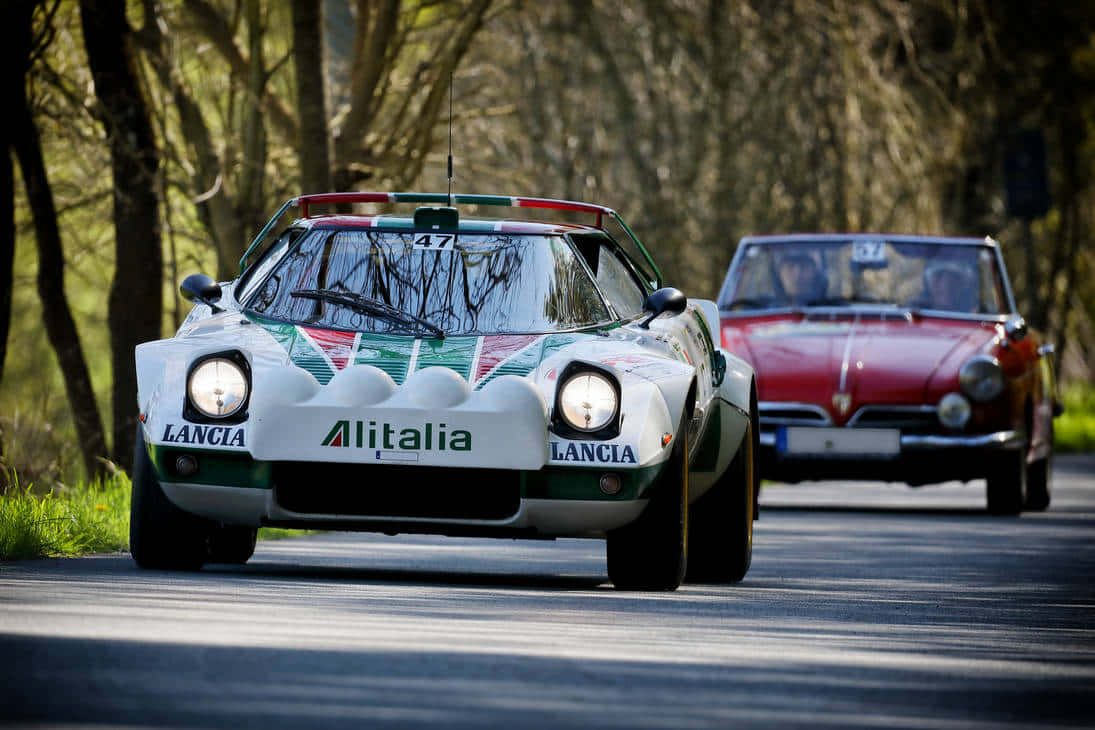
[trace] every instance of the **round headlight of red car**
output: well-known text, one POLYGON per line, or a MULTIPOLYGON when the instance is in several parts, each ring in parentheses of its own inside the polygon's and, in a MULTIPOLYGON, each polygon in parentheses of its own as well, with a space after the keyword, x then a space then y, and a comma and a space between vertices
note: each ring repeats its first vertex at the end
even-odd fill
POLYGON ((940 400, 937 410, 938 418, 942 425, 950 429, 957 430, 963 428, 969 420, 971 413, 970 402, 961 394, 952 392, 947 394, 940 400))
POLYGON ((1003 391, 1005 385, 1003 372, 998 362, 993 358, 983 355, 979 355, 969 360, 960 370, 959 381, 962 391, 974 401, 983 402, 993 399, 1003 391))

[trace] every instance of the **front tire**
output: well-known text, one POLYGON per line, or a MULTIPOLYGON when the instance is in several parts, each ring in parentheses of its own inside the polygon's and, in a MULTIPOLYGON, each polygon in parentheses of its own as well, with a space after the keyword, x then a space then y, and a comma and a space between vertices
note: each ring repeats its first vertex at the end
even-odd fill
POLYGON ((751 562, 755 500, 755 460, 753 423, 750 423, 730 466, 706 494, 695 503, 689 527, 689 557, 686 580, 692 583, 725 584, 740 582, 748 572, 751 562))
POLYGON ((1027 491, 1024 509, 1032 511, 1044 511, 1049 506, 1051 499, 1052 454, 1043 459, 1035 462, 1028 467, 1027 491))
POLYGON ((1027 491, 1024 509, 1034 511, 1043 511, 1049 506, 1051 499, 1051 486, 1053 463, 1053 454, 1052 447, 1054 436, 1052 421, 1049 427, 1048 441, 1050 445, 1050 449, 1046 457, 1031 464, 1028 469, 1027 491))
POLYGON ((686 429, 682 426, 678 431, 676 444, 645 510, 636 521, 609 533, 607 537, 607 567, 609 576, 617 590, 672 591, 679 587, 686 573, 688 546, 688 450, 686 429))
POLYGON ((252 556, 256 547, 257 533, 257 528, 232 525, 223 525, 213 529, 210 535, 208 562, 213 563, 235 564, 244 565, 252 556))
POLYGON ((1004 452, 999 463, 988 473, 986 481, 987 510, 990 514, 1002 516, 1012 516, 1020 514, 1027 496, 1027 486, 1028 468, 1026 464, 1026 449, 1020 449, 1013 452, 1004 452))
POLYGON ((155 471, 146 449, 142 428, 138 426, 133 463, 130 526, 130 552, 139 567, 149 569, 197 570, 208 560, 208 539, 213 523, 185 512, 169 501, 155 477, 155 471))

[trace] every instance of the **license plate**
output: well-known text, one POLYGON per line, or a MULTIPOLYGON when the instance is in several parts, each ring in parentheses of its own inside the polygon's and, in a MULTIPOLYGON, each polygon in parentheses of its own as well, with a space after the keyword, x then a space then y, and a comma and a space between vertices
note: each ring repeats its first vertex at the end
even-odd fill
POLYGON ((777 438, 777 451, 790 455, 845 457, 886 458, 900 454, 900 431, 896 429, 834 428, 800 427, 784 427, 779 430, 777 438))

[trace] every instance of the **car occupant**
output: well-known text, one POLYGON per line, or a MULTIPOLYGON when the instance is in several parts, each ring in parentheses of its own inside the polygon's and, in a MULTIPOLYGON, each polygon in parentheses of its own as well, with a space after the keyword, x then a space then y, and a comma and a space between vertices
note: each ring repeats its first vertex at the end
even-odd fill
POLYGON ((790 252, 780 259, 777 266, 781 287, 792 305, 802 305, 814 303, 824 298, 827 289, 825 277, 815 260, 810 254, 803 252, 790 252))
POLYGON ((925 295, 931 308, 941 310, 963 312, 974 312, 977 308, 977 294, 974 274, 965 266, 957 262, 948 261, 934 263, 925 268, 924 276, 925 282, 925 295))

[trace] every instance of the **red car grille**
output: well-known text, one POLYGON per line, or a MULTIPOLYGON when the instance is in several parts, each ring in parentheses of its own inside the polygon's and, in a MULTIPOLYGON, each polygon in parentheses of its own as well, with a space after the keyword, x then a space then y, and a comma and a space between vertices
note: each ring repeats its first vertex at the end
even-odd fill
POLYGON ((855 413, 848 423, 848 427, 879 428, 897 428, 906 433, 938 433, 941 429, 935 408, 928 406, 864 406, 855 413))

